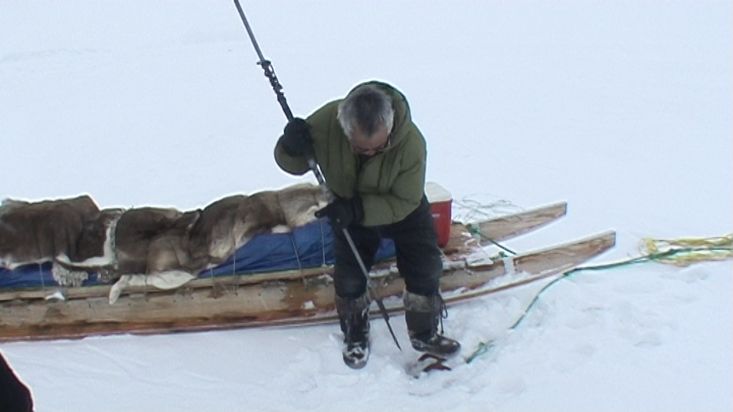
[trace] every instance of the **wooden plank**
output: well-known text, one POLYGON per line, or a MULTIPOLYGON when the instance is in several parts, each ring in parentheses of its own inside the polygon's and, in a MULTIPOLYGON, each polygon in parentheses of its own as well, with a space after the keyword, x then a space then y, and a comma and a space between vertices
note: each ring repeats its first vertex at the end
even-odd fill
MULTIPOLYGON (((215 285, 225 285, 238 286, 278 280, 299 280, 332 272, 333 268, 329 266, 314 268, 307 268, 300 270, 277 271, 264 273, 208 277, 204 275, 185 284, 186 288, 209 288, 215 285)), ((67 299, 82 299, 108 296, 112 284, 69 288, 51 286, 44 288, 8 290, 0 293, 0 302, 14 300, 43 300, 56 290, 61 290, 67 299)), ((161 290, 151 286, 133 286, 125 289, 124 294, 147 293, 154 293, 161 290)))
POLYGON ((544 226, 566 215, 567 211, 567 202, 559 202, 550 205, 526 211, 492 219, 478 224, 480 234, 487 239, 495 241, 500 241, 526 233, 544 226))
MULTIPOLYGON (((278 324, 292 324, 320 322, 333 317, 333 289, 330 276, 323 274, 299 279, 280 279, 245 285, 212 284, 195 288, 185 287, 171 291, 159 291, 122 295, 115 305, 108 304, 106 296, 81 298, 55 302, 19 300, 1 302, 0 313, 3 324, 0 328, 0 341, 66 338, 103 334, 128 333, 151 333, 219 329, 278 324)), ((541 276, 566 270, 612 247, 616 239, 613 231, 517 257, 512 260, 517 270, 533 273, 541 276)), ((505 260, 498 260, 488 265, 447 268, 441 281, 443 292, 463 290, 465 296, 479 293, 482 286, 506 273, 505 260)), ((384 298, 402 295, 404 283, 397 273, 386 273, 375 281, 375 289, 378 296, 384 298)))

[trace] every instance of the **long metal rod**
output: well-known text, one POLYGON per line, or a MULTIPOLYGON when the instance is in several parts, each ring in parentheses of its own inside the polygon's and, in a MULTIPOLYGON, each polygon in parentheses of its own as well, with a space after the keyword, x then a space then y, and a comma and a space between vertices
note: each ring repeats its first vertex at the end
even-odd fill
MULTIPOLYGON (((282 90, 282 86, 279 82, 270 61, 265 58, 256 40, 253 32, 247 20, 244 12, 240 4, 239 0, 234 0, 235 5, 256 52, 260 60, 258 62, 262 67, 274 91, 288 121, 292 120, 294 116, 291 111, 282 90)), ((353 254, 367 282, 367 288, 372 299, 376 302, 379 309, 391 335, 397 347, 401 350, 401 347, 389 321, 389 315, 385 307, 381 298, 378 298, 372 287, 372 283, 365 265, 351 236, 347 228, 342 228, 342 233, 350 247, 353 254)), ((322 191, 326 194, 329 199, 333 199, 333 194, 329 189, 314 157, 311 154, 307 159, 308 166, 315 176, 322 191)))
POLYGON ((277 99, 288 121, 292 120, 294 117, 290 108, 282 91, 282 86, 279 82, 270 61, 265 58, 262 52, 251 28, 247 20, 239 0, 234 0, 235 5, 251 41, 259 58, 258 64, 263 68, 265 76, 267 77, 277 97, 277 99))

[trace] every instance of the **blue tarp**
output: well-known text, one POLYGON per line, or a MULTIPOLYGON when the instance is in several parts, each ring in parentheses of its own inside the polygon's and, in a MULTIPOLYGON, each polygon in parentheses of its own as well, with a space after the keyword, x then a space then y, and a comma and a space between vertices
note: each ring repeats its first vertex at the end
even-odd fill
MULTIPOLYGON (((324 218, 298 228, 288 233, 258 235, 236 251, 230 259, 217 267, 203 271, 199 276, 220 276, 236 274, 248 274, 322 266, 334 263, 332 250, 333 236, 329 223, 324 218)), ((51 262, 40 264, 30 264, 11 270, 0 268, 0 288, 15 288, 53 286, 57 285, 51 273, 51 262)), ((377 261, 387 259, 394 256, 394 243, 388 239, 383 239, 377 254, 377 261)), ((100 284, 96 273, 90 273, 89 279, 84 282, 84 286, 100 284)))

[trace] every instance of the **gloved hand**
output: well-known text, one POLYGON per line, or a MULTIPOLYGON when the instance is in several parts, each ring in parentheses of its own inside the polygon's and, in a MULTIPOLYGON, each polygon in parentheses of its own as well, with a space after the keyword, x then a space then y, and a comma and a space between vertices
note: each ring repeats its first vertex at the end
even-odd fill
POLYGON ((297 156, 299 157, 313 154, 313 140, 310 131, 310 127, 304 119, 300 118, 294 118, 285 126, 283 135, 280 139, 280 143, 285 153, 291 156, 297 156))
POLYGON ((357 195, 351 199, 338 198, 330 203, 326 206, 315 213, 315 217, 328 217, 333 227, 340 230, 345 228, 352 224, 361 222, 364 216, 362 201, 357 195))

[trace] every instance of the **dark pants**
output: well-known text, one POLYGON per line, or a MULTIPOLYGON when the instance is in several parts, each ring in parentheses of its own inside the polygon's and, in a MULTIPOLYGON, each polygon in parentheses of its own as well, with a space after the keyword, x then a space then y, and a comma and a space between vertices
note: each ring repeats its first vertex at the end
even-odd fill
MULTIPOLYGON (((442 265, 441 252, 437 245, 437 238, 433 225, 433 220, 428 201, 424 196, 418 208, 401 221, 392 224, 374 227, 367 227, 356 225, 349 226, 348 230, 362 258, 367 270, 371 269, 381 238, 390 238, 395 242, 397 267, 405 282, 407 291, 426 296, 437 294, 439 289, 439 280, 442 273, 442 265)), ((335 259, 334 283, 337 296, 345 298, 356 298, 366 293, 366 280, 342 232, 335 229, 334 255, 335 259)))

